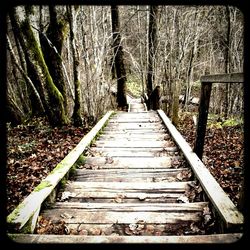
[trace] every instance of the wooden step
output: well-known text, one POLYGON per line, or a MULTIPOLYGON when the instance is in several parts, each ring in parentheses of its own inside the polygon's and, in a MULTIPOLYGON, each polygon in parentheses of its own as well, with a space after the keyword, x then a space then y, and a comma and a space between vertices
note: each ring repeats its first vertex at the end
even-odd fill
POLYGON ((103 181, 112 182, 110 181, 119 182, 136 182, 140 181, 149 182, 169 182, 176 181, 189 180, 191 175, 189 175, 190 171, 186 168, 182 168, 178 169, 151 169, 153 170, 147 169, 120 169, 112 170, 108 169, 94 170, 90 170, 86 169, 82 170, 76 170, 74 177, 75 180, 80 181, 89 181, 93 180, 99 182, 103 181))
POLYGON ((134 130, 141 129, 156 129, 160 130, 165 128, 165 126, 160 123, 139 123, 136 122, 132 123, 118 123, 120 124, 115 123, 111 124, 111 123, 106 126, 105 129, 114 129, 121 130, 125 129, 127 130, 131 130, 136 129, 134 130))
POLYGON ((84 224, 85 223, 105 224, 111 223, 124 224, 122 223, 129 224, 136 223, 139 221, 144 221, 147 223, 160 224, 173 223, 177 223, 191 221, 196 222, 201 220, 202 216, 202 210, 196 212, 197 208, 193 211, 169 211, 166 213, 162 212, 148 211, 141 212, 135 211, 126 212, 120 211, 95 211, 86 211, 83 209, 71 209, 53 209, 45 210, 41 213, 44 217, 49 218, 53 221, 57 221, 61 219, 63 215, 68 214, 62 219, 67 223, 71 224, 72 223, 84 224))
POLYGON ((223 243, 234 243, 238 241, 244 235, 241 233, 232 233, 228 234, 220 234, 202 235, 198 235, 164 236, 124 236, 112 235, 108 236, 102 235, 95 236, 73 235, 43 235, 31 234, 33 235, 25 234, 8 234, 9 238, 19 243, 54 243, 65 244, 100 243, 166 243, 175 243, 173 244, 182 243, 180 244, 189 243, 194 244, 205 243, 209 244, 211 243, 215 243, 219 244, 223 243))
POLYGON ((176 154, 178 154, 178 150, 176 147, 158 148, 108 148, 96 147, 92 147, 92 148, 88 150, 88 154, 87 155, 95 156, 99 156, 120 157, 155 157, 168 156, 172 156, 176 154))
POLYGON ((195 183, 191 181, 175 182, 139 182, 135 183, 127 182, 94 182, 94 180, 91 182, 76 182, 78 181, 69 182, 64 190, 71 192, 75 191, 76 192, 83 190, 87 192, 101 192, 120 193, 124 192, 125 193, 158 193, 162 195, 166 193, 182 193, 184 192, 195 183))
POLYGON ((133 212, 138 211, 146 212, 150 211, 159 212, 167 212, 165 213, 178 211, 179 212, 199 212, 203 211, 204 208, 208 206, 208 202, 181 203, 165 203, 167 204, 159 203, 152 204, 150 203, 135 203, 131 204, 115 203, 95 203, 73 202, 56 202, 54 206, 52 207, 55 209, 81 209, 85 211, 110 211, 133 212))
POLYGON ((106 141, 101 140, 97 140, 94 144, 95 147, 114 148, 132 148, 130 149, 137 148, 165 148, 173 146, 173 142, 169 141, 136 141, 118 140, 118 139, 115 141, 110 141, 104 140, 106 141))
POLYGON ((117 136, 116 135, 120 136, 124 135, 125 136, 130 136, 128 137, 133 138, 139 136, 149 136, 153 135, 158 136, 163 136, 167 134, 167 131, 163 130, 157 131, 159 130, 142 130, 144 131, 138 130, 125 130, 125 129, 120 131, 112 130, 103 130, 101 135, 113 136, 117 136))
POLYGON ((161 120, 158 118, 145 118, 136 117, 132 118, 126 118, 128 119, 122 118, 113 118, 109 120, 109 123, 115 124, 117 123, 121 124, 122 123, 154 123, 152 124, 157 123, 161 123, 161 120))
POLYGON ((152 168, 150 169, 167 168, 171 168, 171 162, 176 161, 177 161, 181 158, 177 156, 172 156, 174 157, 153 157, 149 158, 133 157, 121 158, 117 157, 117 158, 95 157, 87 157, 85 162, 86 163, 79 167, 81 168, 100 169, 122 169, 120 168, 127 169, 139 169, 143 168, 145 169, 152 168))
POLYGON ((118 133, 114 134, 110 133, 109 134, 105 133, 106 134, 101 134, 98 138, 98 140, 106 140, 110 141, 121 140, 121 139, 129 141, 147 140, 150 141, 160 141, 169 140, 170 137, 164 133, 159 133, 161 134, 156 133, 146 134, 143 133, 139 134, 133 134, 133 137, 130 136, 130 135, 122 133, 118 133))

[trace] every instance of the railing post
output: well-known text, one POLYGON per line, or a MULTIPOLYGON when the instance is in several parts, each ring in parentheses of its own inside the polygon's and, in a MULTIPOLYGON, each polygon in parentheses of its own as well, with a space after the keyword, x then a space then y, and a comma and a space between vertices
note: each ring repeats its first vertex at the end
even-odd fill
POLYGON ((201 93, 200 98, 199 111, 198 122, 196 132, 196 139, 194 147, 194 151, 201 160, 203 160, 202 159, 204 144, 206 129, 208 115, 209 105, 211 93, 212 83, 210 82, 201 82, 201 93))
POLYGON ((154 110, 160 109, 160 86, 156 86, 151 94, 148 98, 148 100, 147 105, 149 111, 151 109, 154 110))

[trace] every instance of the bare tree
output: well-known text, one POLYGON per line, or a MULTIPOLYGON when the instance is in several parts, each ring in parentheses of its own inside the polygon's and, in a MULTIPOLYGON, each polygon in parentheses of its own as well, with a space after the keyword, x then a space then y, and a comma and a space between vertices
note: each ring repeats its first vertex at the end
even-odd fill
POLYGON ((124 59, 123 48, 121 44, 120 26, 119 13, 118 6, 116 5, 112 5, 111 8, 112 31, 113 35, 113 44, 115 61, 115 65, 117 80, 117 100, 118 108, 122 108, 123 109, 127 108, 126 91, 126 72, 124 63, 124 59))

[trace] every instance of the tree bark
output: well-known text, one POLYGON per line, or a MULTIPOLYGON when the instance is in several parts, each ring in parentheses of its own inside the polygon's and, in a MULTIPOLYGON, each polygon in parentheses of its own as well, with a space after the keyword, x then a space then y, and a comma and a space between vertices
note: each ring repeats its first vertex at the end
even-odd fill
MULTIPOLYGON (((147 92, 148 96, 150 96, 153 90, 154 75, 153 70, 154 72, 154 62, 156 50, 157 42, 157 24, 158 10, 158 6, 150 6, 149 28, 148 33, 148 60, 147 87, 147 92)), ((150 109, 150 107, 147 108, 150 109)))
POLYGON ((120 26, 118 5, 112 5, 111 8, 112 31, 113 35, 113 44, 115 61, 115 65, 117 80, 117 100, 118 108, 125 109, 127 109, 126 88, 126 72, 124 62, 124 57, 123 48, 121 44, 120 26))
POLYGON ((43 32, 39 32, 39 36, 42 50, 44 55, 44 58, 48 67, 51 76, 56 86, 62 95, 64 99, 64 107, 66 111, 68 104, 67 98, 68 99, 66 91, 66 85, 64 76, 63 72, 62 57, 61 59, 62 48, 64 40, 68 33, 67 28, 67 24, 65 20, 58 20, 57 16, 56 7, 50 4, 49 8, 50 18, 50 23, 46 35, 43 32))
POLYGON ((73 74, 75 90, 75 98, 74 109, 72 119, 73 117, 73 122, 75 126, 82 126, 83 124, 83 122, 81 116, 81 93, 80 89, 79 70, 79 59, 77 55, 76 46, 75 48, 74 28, 74 24, 73 15, 74 17, 73 11, 71 6, 67 6, 67 10, 68 18, 70 29, 70 41, 73 58, 73 74))
POLYGON ((39 92, 41 99, 43 102, 49 121, 52 126, 60 126, 68 123, 63 104, 63 96, 55 85, 48 70, 48 68, 45 62, 41 48, 40 48, 32 30, 28 17, 26 17, 24 21, 22 21, 20 26, 23 37, 23 40, 25 48, 23 48, 26 53, 26 58, 28 58, 29 62, 27 62, 28 69, 29 74, 32 78, 32 82, 36 82, 40 88, 37 88, 39 92))

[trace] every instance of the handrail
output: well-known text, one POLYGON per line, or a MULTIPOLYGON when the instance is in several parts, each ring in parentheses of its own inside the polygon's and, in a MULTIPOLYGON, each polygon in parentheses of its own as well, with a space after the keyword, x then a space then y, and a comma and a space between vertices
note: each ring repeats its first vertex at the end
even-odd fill
POLYGON ((161 118, 166 126, 169 132, 181 150, 200 183, 210 200, 219 214, 223 220, 225 224, 226 228, 230 229, 232 227, 241 227, 244 222, 244 218, 241 212, 239 211, 218 183, 206 167, 198 157, 192 150, 190 146, 182 136, 162 110, 158 110, 158 113, 161 118))
POLYGON ((223 74, 207 75, 201 76, 200 81, 201 79, 201 90, 199 108, 199 113, 197 126, 196 133, 196 138, 195 142, 194 151, 198 156, 201 160, 202 159, 204 143, 207 121, 211 92, 213 83, 242 83, 244 82, 244 78, 243 73, 231 73, 229 74, 223 74))

